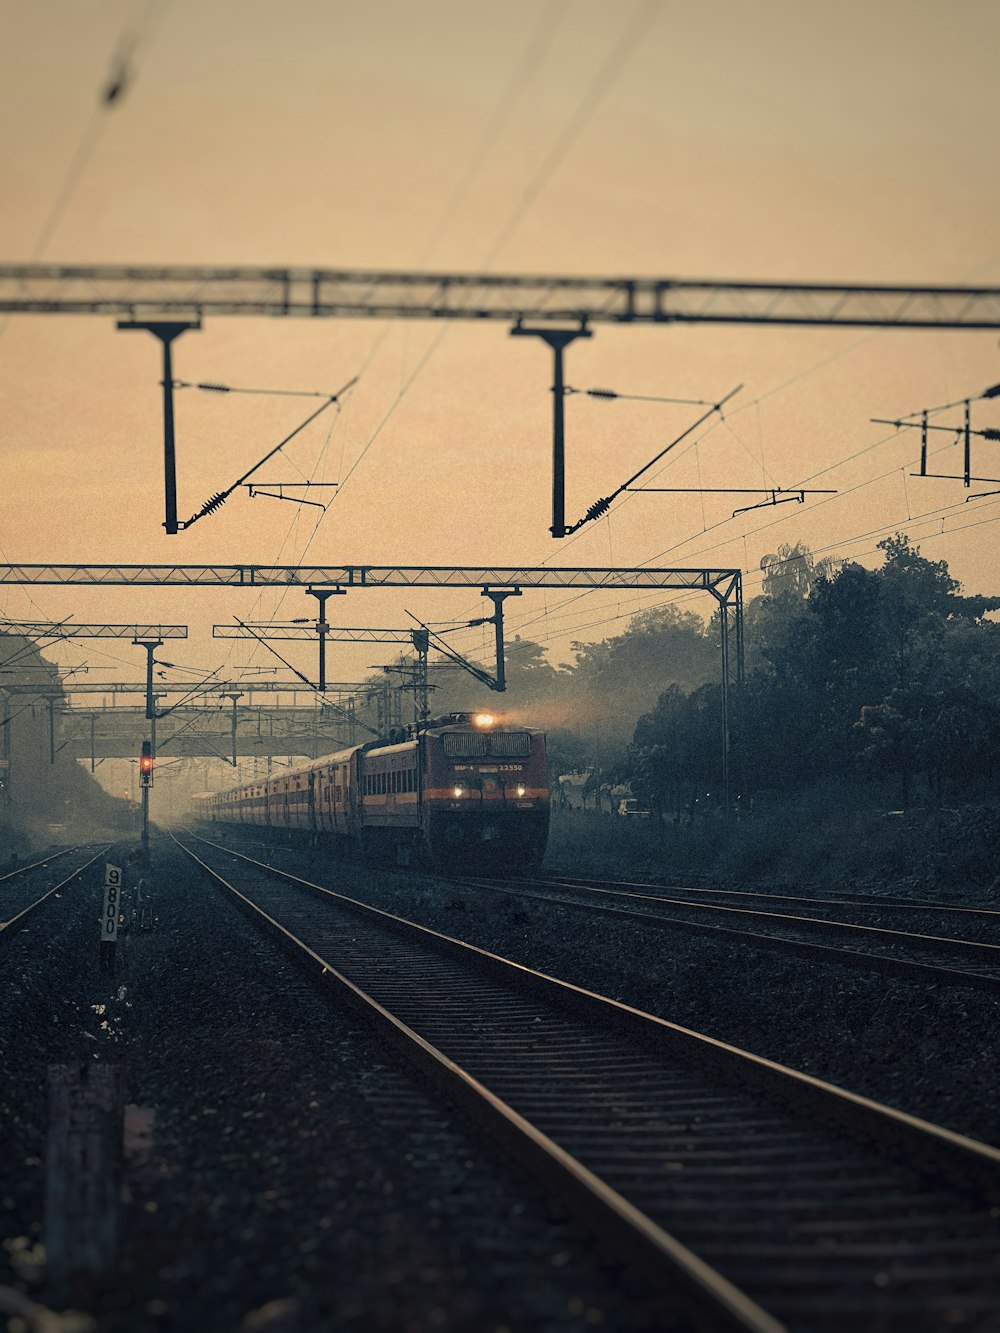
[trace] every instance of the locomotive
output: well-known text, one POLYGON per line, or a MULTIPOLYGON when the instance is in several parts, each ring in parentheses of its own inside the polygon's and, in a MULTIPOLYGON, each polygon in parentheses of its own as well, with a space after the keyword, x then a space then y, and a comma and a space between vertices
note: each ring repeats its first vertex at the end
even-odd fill
POLYGON ((453 713, 389 740, 359 744, 265 779, 199 798, 199 817, 213 824, 257 827, 317 842, 349 839, 369 858, 407 864, 424 860, 440 866, 529 866, 541 863, 548 835, 549 803, 544 732, 501 724, 491 713, 453 713))

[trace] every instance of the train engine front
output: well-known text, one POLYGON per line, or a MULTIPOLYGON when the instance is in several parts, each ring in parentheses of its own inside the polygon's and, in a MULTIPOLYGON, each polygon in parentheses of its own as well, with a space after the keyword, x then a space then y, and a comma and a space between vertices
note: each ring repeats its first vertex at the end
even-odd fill
POLYGON ((490 713, 454 714, 433 721, 422 731, 423 763, 423 813, 424 835, 433 859, 440 864, 459 864, 480 868, 538 865, 544 856, 549 824, 549 801, 544 732, 503 724, 490 713))

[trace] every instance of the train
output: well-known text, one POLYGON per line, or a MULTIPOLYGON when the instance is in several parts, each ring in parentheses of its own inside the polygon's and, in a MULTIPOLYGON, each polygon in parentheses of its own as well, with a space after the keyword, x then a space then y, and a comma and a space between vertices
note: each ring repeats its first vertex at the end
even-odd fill
POLYGON ((544 732, 504 723, 490 713, 449 713, 416 729, 399 730, 387 740, 363 743, 253 782, 196 798, 196 816, 211 825, 257 828, 318 844, 351 843, 367 859, 405 864, 484 868, 539 865, 548 837, 550 802, 544 732))

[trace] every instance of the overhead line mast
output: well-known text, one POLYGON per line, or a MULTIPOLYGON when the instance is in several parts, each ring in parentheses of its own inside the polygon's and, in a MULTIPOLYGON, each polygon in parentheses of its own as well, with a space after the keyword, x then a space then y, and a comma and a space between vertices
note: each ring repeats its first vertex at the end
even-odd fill
POLYGON ((1000 287, 982 287, 809 283, 770 283, 630 277, 615 278, 355 270, 28 264, 0 266, 0 313, 119 314, 121 328, 150 330, 161 342, 163 359, 165 530, 170 535, 213 511, 235 487, 214 497, 184 525, 177 517, 171 342, 209 315, 502 321, 512 324, 511 333, 539 337, 552 348, 555 363, 553 391, 552 537, 562 539, 580 526, 565 524, 564 410, 564 350, 596 324, 660 324, 690 322, 767 325, 1000 330, 1000 287))

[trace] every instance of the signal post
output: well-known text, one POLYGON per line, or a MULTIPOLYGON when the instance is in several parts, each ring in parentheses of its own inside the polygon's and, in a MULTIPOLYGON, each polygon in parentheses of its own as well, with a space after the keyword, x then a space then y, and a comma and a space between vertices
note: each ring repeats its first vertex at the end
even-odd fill
POLYGON ((153 774, 154 760, 152 752, 152 745, 150 741, 143 741, 140 762, 140 777, 142 820, 141 846, 144 860, 148 861, 149 855, 149 791, 153 783, 153 774))

